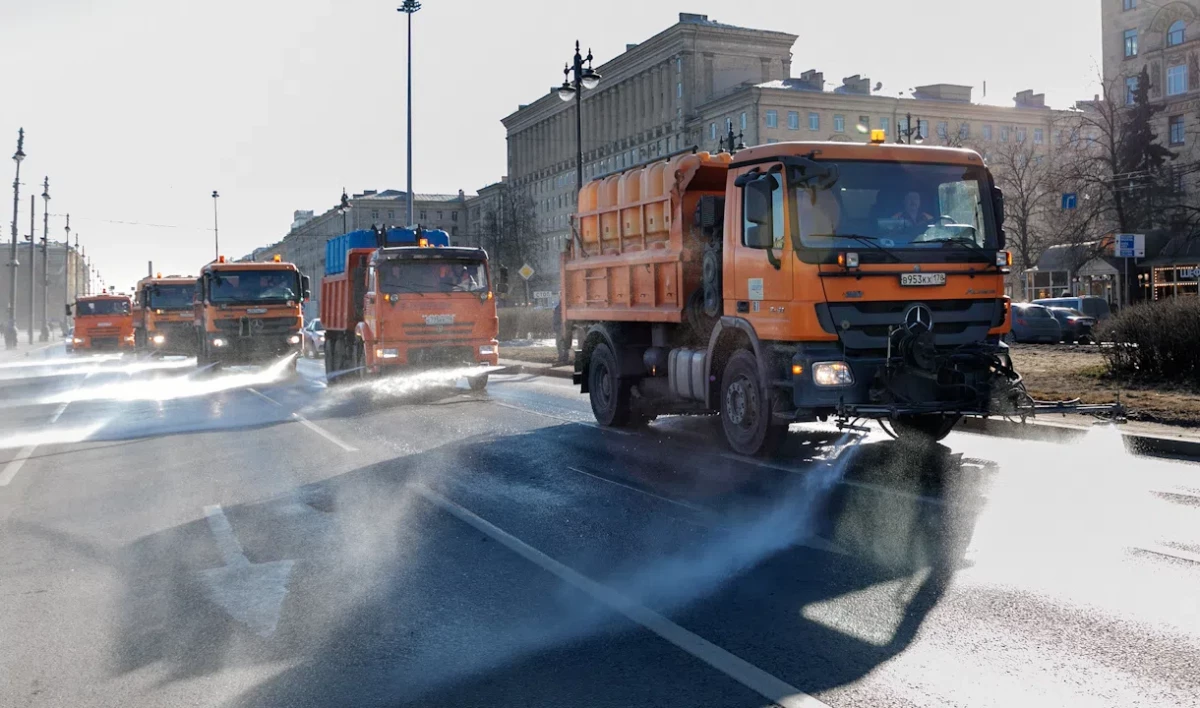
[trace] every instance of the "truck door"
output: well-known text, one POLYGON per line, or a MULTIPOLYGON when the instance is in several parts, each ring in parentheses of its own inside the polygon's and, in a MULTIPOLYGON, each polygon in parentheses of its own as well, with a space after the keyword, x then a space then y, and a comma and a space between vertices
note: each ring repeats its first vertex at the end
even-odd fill
POLYGON ((369 336, 378 340, 379 336, 376 318, 377 299, 376 276, 376 268, 373 264, 367 268, 366 279, 366 296, 364 299, 363 314, 362 318, 369 336))
POLYGON ((732 276, 724 280, 725 314, 745 318, 752 323, 761 338, 782 338, 787 329, 793 295, 792 277, 794 258, 790 244, 785 181, 780 165, 769 165, 758 167, 759 173, 738 180, 742 185, 736 188, 731 223, 738 225, 726 239, 726 248, 731 252, 732 276))

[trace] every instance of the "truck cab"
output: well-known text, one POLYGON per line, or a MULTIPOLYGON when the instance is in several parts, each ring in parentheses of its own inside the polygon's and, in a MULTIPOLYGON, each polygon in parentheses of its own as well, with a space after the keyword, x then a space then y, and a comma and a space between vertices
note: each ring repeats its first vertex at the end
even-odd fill
POLYGON ((160 273, 151 277, 144 278, 137 283, 133 299, 133 319, 136 348, 141 351, 189 355, 194 355, 196 351, 196 340, 193 325, 196 285, 196 278, 176 275, 164 276, 160 273))
MULTIPOLYGON (((405 369, 428 368, 450 369, 495 366, 498 362, 498 318, 486 251, 477 248, 451 247, 445 232, 401 229, 355 232, 331 239, 327 247, 327 277, 322 281, 321 320, 325 328, 326 371, 330 381, 338 380, 340 372, 353 371, 355 375, 366 376, 405 369)), ((466 377, 473 388, 484 388, 487 380, 486 372, 466 377)))
POLYGON ((223 255, 204 266, 195 282, 196 296, 193 312, 193 324, 198 362, 202 365, 213 363, 264 363, 290 355, 299 355, 303 321, 300 307, 309 296, 309 281, 294 264, 282 262, 277 255, 271 262, 227 262, 223 255))
POLYGON ((590 397, 600 423, 625 425, 669 412, 720 413, 730 447, 745 454, 761 454, 776 444, 790 422, 834 419, 846 425, 858 419, 879 419, 888 430, 942 438, 961 416, 1011 412, 1027 399, 1001 340, 1010 327, 1004 283, 1011 261, 1003 236, 1003 199, 978 153, 962 149, 884 144, 880 135, 868 143, 776 143, 730 153, 680 155, 587 184, 580 193, 579 233, 563 256, 564 321, 581 333, 575 380, 590 397))
POLYGON ((66 315, 74 317, 71 347, 74 351, 93 350, 110 350, 133 349, 135 342, 131 300, 127 295, 104 292, 98 295, 78 297, 74 304, 66 306, 66 315))

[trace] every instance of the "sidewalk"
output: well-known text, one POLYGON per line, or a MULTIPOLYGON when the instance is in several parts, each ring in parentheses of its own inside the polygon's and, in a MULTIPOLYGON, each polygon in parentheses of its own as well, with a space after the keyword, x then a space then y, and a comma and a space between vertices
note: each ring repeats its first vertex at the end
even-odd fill
POLYGON ((46 357, 50 356, 54 347, 62 347, 63 341, 61 337, 56 338, 52 336, 49 343, 35 342, 32 346, 25 339, 21 340, 17 347, 11 350, 5 348, 0 340, 0 363, 23 360, 35 357, 46 357))

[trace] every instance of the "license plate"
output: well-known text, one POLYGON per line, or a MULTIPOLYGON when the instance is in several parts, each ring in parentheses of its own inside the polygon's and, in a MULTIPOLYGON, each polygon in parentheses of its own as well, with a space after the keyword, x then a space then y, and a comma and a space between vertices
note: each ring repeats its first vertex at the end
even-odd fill
POLYGON ((424 320, 427 325, 442 325, 453 324, 455 320, 455 314, 440 314, 438 315, 425 315, 424 320))
POLYGON ((113 323, 109 322, 100 322, 96 324, 99 327, 111 327, 113 323))
POLYGON ((900 275, 900 284, 903 286, 937 286, 946 284, 946 273, 906 273, 900 275))
POLYGON ((246 310, 247 314, 265 314, 268 310, 265 308, 250 308, 246 310))

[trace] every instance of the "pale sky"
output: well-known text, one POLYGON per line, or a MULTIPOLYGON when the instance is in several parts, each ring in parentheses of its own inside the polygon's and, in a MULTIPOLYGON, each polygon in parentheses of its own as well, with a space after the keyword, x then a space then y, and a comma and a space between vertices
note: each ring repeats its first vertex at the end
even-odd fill
MULTIPOLYGON (((28 194, 51 176, 51 236, 61 239, 65 211, 107 283, 126 289, 145 273, 148 259, 163 273, 193 274, 212 257, 212 189, 219 189, 221 252, 235 258, 285 236, 295 209, 326 210, 346 190, 405 188, 405 19, 391 0, 0 0, 0 154, 12 155, 18 126, 27 129, 19 233, 28 231, 28 194)), ((883 95, 938 81, 976 86, 976 101, 986 80, 989 102, 1004 105, 1022 88, 1046 93, 1049 104, 1061 108, 1095 93, 1100 57, 1100 0, 1006 0, 989 4, 949 0, 778 0, 770 2, 608 0, 600 2, 426 0, 414 19, 414 191, 472 193, 505 173, 505 134, 499 119, 558 84, 576 38, 592 48, 599 64, 674 23, 680 11, 706 14, 715 21, 801 35, 793 48, 793 75, 815 67, 832 82, 857 73, 883 83, 883 95)), ((12 192, 5 192, 3 206, 4 242, 8 241, 12 192)), ((5 160, 0 184, 10 189, 12 163, 5 160)))

